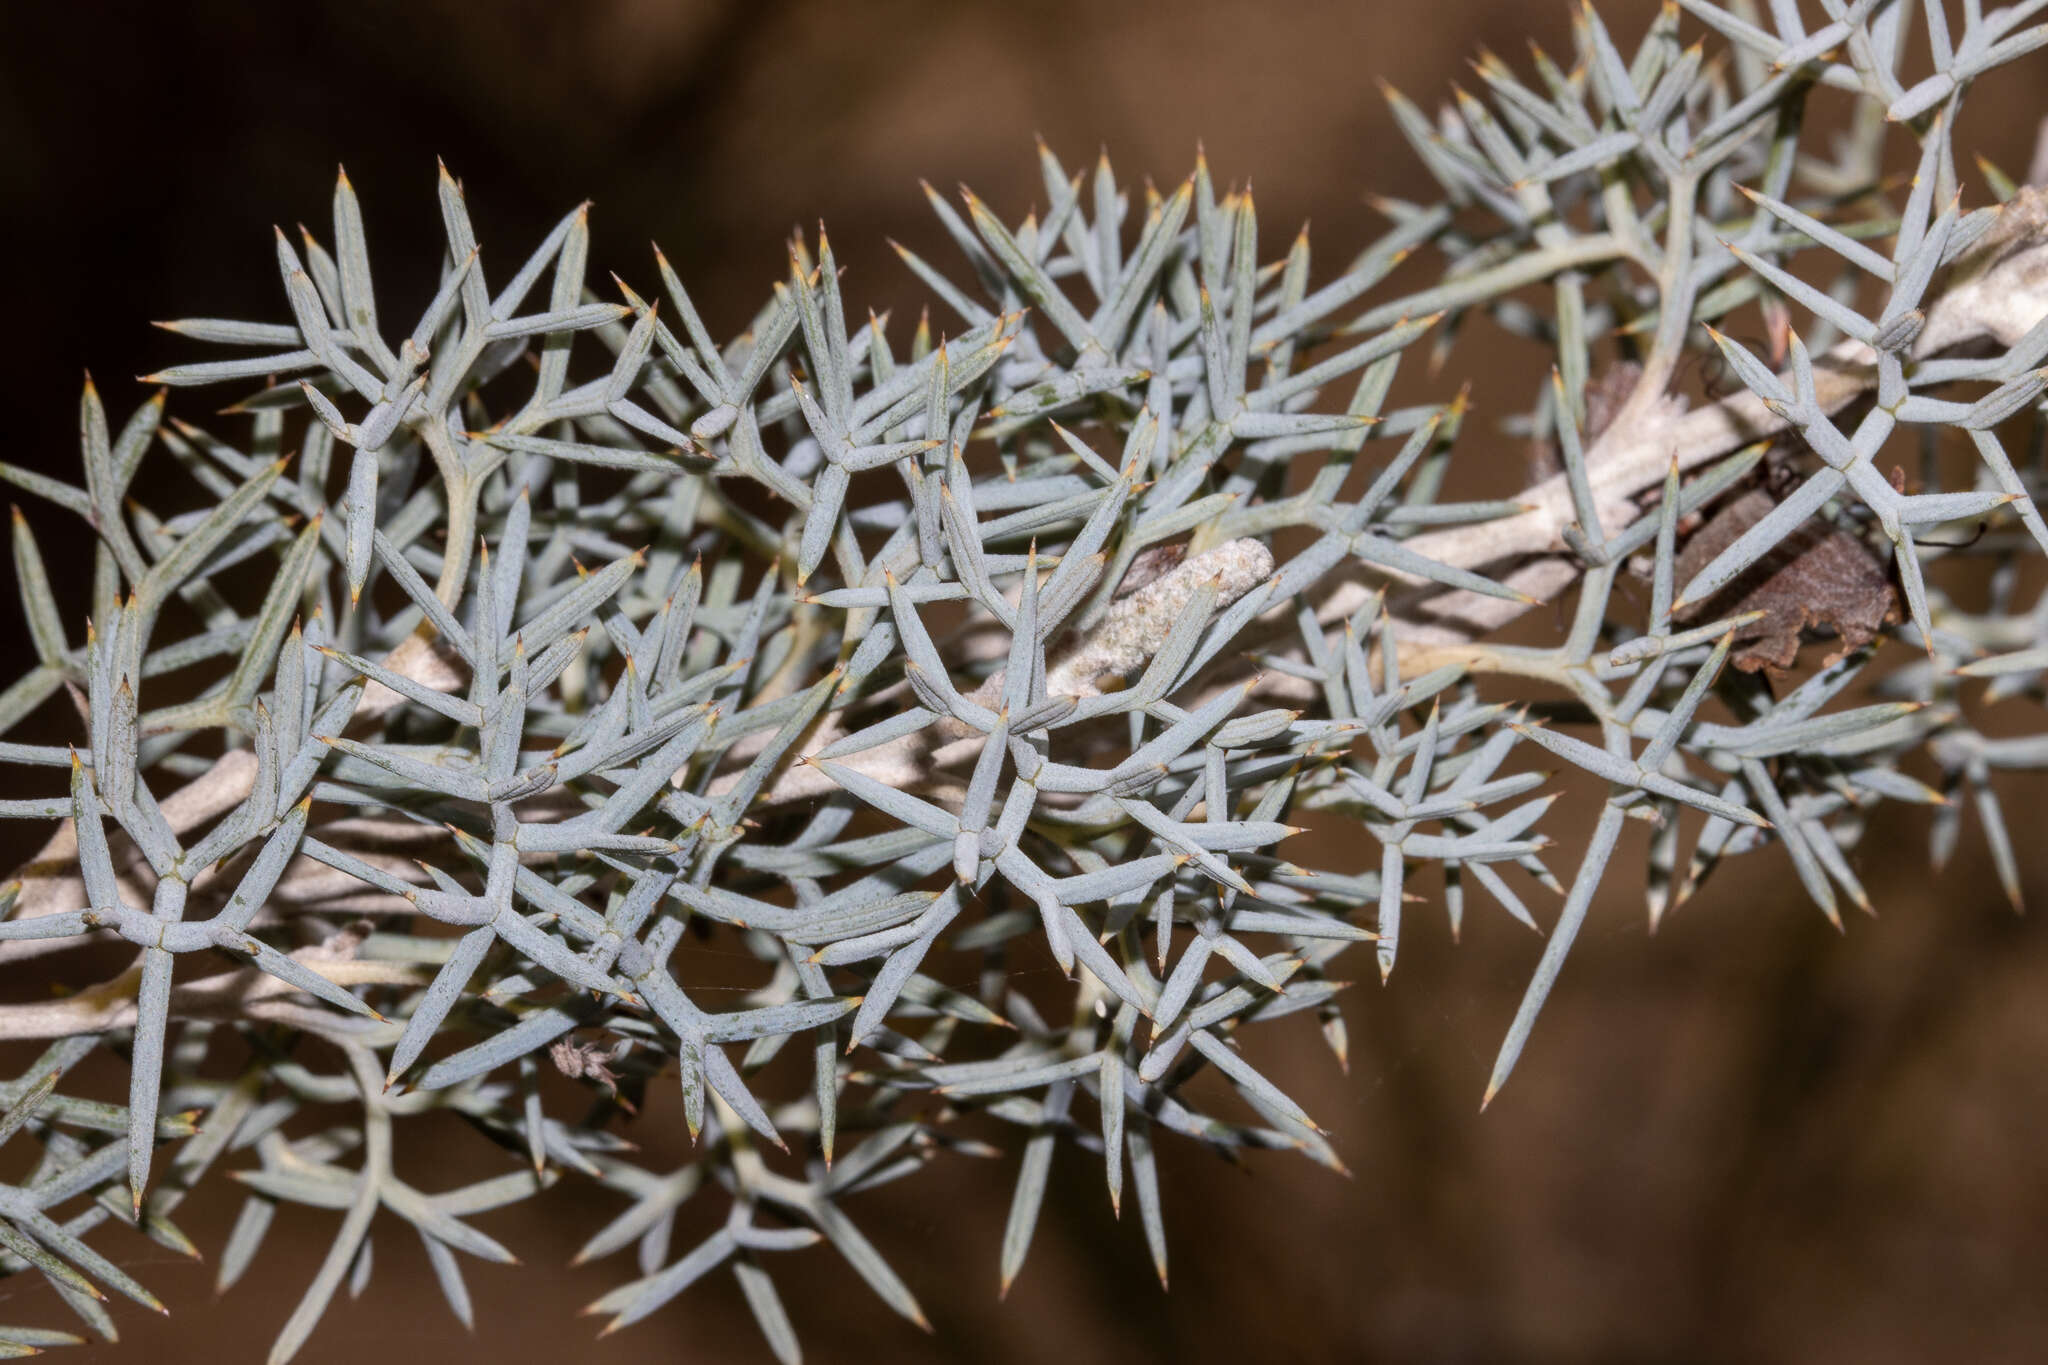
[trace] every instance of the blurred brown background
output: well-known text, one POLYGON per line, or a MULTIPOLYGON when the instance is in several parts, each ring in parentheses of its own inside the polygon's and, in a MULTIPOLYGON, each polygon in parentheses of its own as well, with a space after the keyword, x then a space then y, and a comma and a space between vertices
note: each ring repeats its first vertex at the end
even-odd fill
MULTIPOLYGON (((852 1207, 934 1319, 929 1339, 889 1315, 828 1251, 779 1258, 774 1268, 812 1361, 1446 1360, 2022 1361, 2048 1357, 2048 1007, 2048 932, 2005 909, 1973 823, 1947 876, 1927 876, 1923 821, 1895 812, 1864 843, 1858 866, 1883 916, 1831 932, 1773 851, 1725 871, 1651 939, 1636 886, 1611 878, 1511 1087, 1482 1119, 1476 1099, 1539 946, 1497 911, 1475 905, 1461 949, 1422 907, 1392 984, 1350 993, 1351 1074, 1341 1076, 1304 1018, 1278 1025, 1260 1060, 1334 1132, 1351 1179, 1273 1155, 1234 1169, 1181 1144, 1164 1147, 1174 1288, 1159 1293, 1134 1220, 1113 1221, 1096 1164, 1064 1151, 1031 1260, 1006 1305, 996 1303, 996 1254, 1015 1164, 952 1160, 852 1207)), ((783 267, 787 232, 827 220, 855 302, 896 306, 903 337, 919 296, 883 238, 948 255, 915 184, 968 182, 1013 218, 1040 194, 1030 136, 1040 132, 1072 167, 1107 145, 1124 177, 1180 178, 1200 137, 1220 179, 1254 178, 1270 244, 1313 216, 1323 278, 1378 228, 1362 192, 1428 193, 1373 87, 1380 76, 1433 103, 1482 44, 1521 64, 1525 35, 1568 53, 1565 4, 1189 1, 1168 5, 648 1, 322 0, 264 6, 11 3, 0 20, 0 174, 7 220, 8 459, 67 475, 75 466, 78 368, 93 366, 119 419, 143 392, 125 378, 192 353, 143 322, 177 315, 285 316, 267 240, 271 222, 324 224, 337 161, 362 192, 386 312, 410 317, 434 280, 433 156, 462 177, 500 279, 565 208, 594 198, 592 265, 648 284, 647 239, 661 241, 721 335, 737 330, 783 267)), ((721 1275, 604 1347, 574 1309, 632 1273, 627 1256, 568 1271, 566 1257, 620 1205, 570 1180, 539 1206, 483 1220, 526 1259, 522 1269, 469 1266, 481 1328, 470 1338, 447 1316, 410 1232, 381 1224, 370 1294, 334 1307, 300 1360, 596 1358, 767 1361, 733 1284, 721 1275)), ((215 1302, 212 1272, 117 1235, 102 1241, 172 1304, 168 1322, 127 1312, 124 1345, 69 1350, 76 1362, 259 1359, 319 1259, 334 1216, 289 1210, 245 1284, 215 1302)), ((2048 87, 2048 54, 2037 54, 1973 95, 1960 144, 2020 169, 2048 87)), ((453 1123, 405 1146, 401 1169, 431 1188, 502 1168, 503 1155, 453 1123)), ((2036 790, 2005 789, 2031 896, 2048 904, 2036 790)), ((0 1320, 57 1324, 69 1316, 44 1288, 0 1282, 0 1320)), ((218 1187, 180 1215, 202 1246, 218 1249, 238 1200, 218 1187)), ((682 1157, 676 1114, 659 1109, 633 1130, 653 1165, 682 1157)), ((45 545, 83 609, 84 557, 34 508, 45 545)), ((1631 43, 1654 10, 1642 0, 1609 0, 1609 19, 1631 43)), ((1511 444, 1467 439, 1466 459, 1520 460, 1511 444)), ((12 660, 22 640, 10 589, 0 611, 12 660)), ((678 1250, 706 1232, 707 1206, 677 1229, 678 1250)), ((209 395, 180 395, 172 411, 200 417, 209 395)))

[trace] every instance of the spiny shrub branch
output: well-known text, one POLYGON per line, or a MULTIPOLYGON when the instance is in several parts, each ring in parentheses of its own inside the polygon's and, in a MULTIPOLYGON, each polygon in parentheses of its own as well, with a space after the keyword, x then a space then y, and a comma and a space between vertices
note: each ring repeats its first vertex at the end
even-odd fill
MULTIPOLYGON (((720 345, 658 254, 659 296, 592 291, 580 207, 506 278, 487 273, 458 183, 442 171, 440 287, 405 329, 375 287, 355 188, 339 179, 330 241, 276 239, 285 321, 164 324, 231 353, 151 376, 164 387, 243 384, 234 438, 169 421, 162 390, 116 428, 89 383, 81 404, 83 484, 0 468, 92 529, 92 616, 81 640, 59 612, 38 541, 17 514, 13 554, 36 664, 0 698, 0 730, 71 728, 75 742, 0 744, 20 776, 0 815, 58 825, 6 892, 0 961, 22 965, 89 942, 132 945, 130 970, 61 997, 0 1006, 0 1038, 54 1041, 1 1095, 0 1134, 42 1144, 27 1183, 0 1188, 0 1250, 111 1337, 104 1292, 157 1301, 82 1236, 111 1220, 189 1252, 170 1215, 211 1166, 253 1152, 220 1282, 244 1272, 282 1203, 332 1210, 339 1232, 271 1355, 290 1358, 342 1286, 368 1277, 372 1227, 411 1224, 457 1317, 472 1317, 459 1258, 512 1259, 468 1219, 577 1174, 617 1191, 624 1208, 579 1257, 637 1249, 636 1269, 591 1307, 622 1328, 728 1268, 780 1359, 799 1349, 772 1277, 776 1254, 827 1241, 893 1310, 922 1324, 917 1299, 847 1212, 860 1193, 950 1154, 997 1155, 960 1120, 1013 1132, 1022 1158, 999 1261, 1005 1288, 1025 1261, 1056 1156, 1086 1153, 1119 1208, 1128 1181, 1162 1281, 1168 1256, 1155 1142, 1294 1151, 1339 1168, 1325 1132, 1239 1045, 1251 1024, 1307 1011, 1345 1059, 1338 958, 1361 943, 1392 973, 1416 885, 1437 885, 1454 933, 1473 890, 1534 930, 1533 891, 1563 896, 1485 1093, 1508 1079, 1631 819, 1654 830, 1639 880, 1653 927, 1728 856, 1769 849, 1824 915, 1869 902, 1848 857, 1883 799, 1928 807, 1938 866, 1974 805, 2007 890, 2019 882, 1991 773, 2048 762, 2042 734, 1980 733, 1970 697, 2043 696, 2048 598, 2016 602, 2023 567, 2041 551, 2048 195, 1982 165, 1988 200, 1969 205, 1950 130, 1972 79, 2048 40, 2039 0, 1991 12, 1898 0, 1822 0, 1810 29, 1796 5, 1690 1, 1663 9, 1631 55, 1583 8, 1569 72, 1538 52, 1528 79, 1493 58, 1436 118, 1389 91, 1395 121, 1442 191, 1436 203, 1381 202, 1392 227, 1321 283, 1305 232, 1265 261, 1251 191, 1218 192, 1205 163, 1165 194, 1041 156, 1046 210, 1012 223, 974 196, 931 202, 958 263, 900 253, 948 321, 893 342, 887 318, 851 316, 830 241, 792 241, 789 273, 739 337, 720 345), (1553 463, 1517 498, 1446 501, 1467 400, 1396 401, 1394 381, 1454 363, 1462 331, 1485 324, 1543 347, 1556 367, 1506 429, 1553 463), (521 1157, 507 1173, 455 1190, 421 1191, 394 1175, 394 1153, 426 1111, 453 1111, 521 1157), (680 1086, 694 1156, 673 1172, 639 1167, 619 1132, 655 1083, 680 1086), (1593 835, 1552 874, 1540 764, 1561 761, 1599 784, 1593 835), (1364 865, 1305 867, 1281 851, 1301 820, 1366 830, 1364 865), (203 496, 193 511, 155 513, 128 497, 144 458, 176 462, 203 496), (125 1107, 63 1094, 65 1076, 103 1045, 130 1064, 125 1107), (759 966, 734 1008, 692 947, 707 938, 759 966), (730 1209, 706 1241, 672 1252, 676 1211, 699 1194, 730 1209), (1550 644, 1490 638, 1535 602, 1561 604, 1550 644), (1943 590, 1951 556, 1992 565, 1981 611, 1943 590), (1847 101, 1847 135, 1817 151, 1808 104, 1847 101), (1068 989, 1027 994, 1012 967, 1046 957, 1068 989), (1237 1101, 1219 1113, 1189 1081, 1213 1071, 1237 1101), (789 1049, 806 1081, 791 1091, 763 1068, 789 1049), (1916 166, 1902 187, 1881 174, 1901 146, 1916 166)), ((8 1352, 74 1338, 5 1328, 8 1352)))

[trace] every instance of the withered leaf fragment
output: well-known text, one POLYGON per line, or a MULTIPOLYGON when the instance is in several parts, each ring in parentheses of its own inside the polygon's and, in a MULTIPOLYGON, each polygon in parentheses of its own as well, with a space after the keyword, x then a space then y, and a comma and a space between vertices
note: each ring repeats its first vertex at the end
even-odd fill
MULTIPOLYGON (((1732 662, 1743 671, 1788 670, 1795 664, 1804 631, 1833 636, 1837 644, 1824 661, 1830 664, 1874 639, 1881 628, 1902 619, 1898 600, 1884 565, 1862 539, 1816 516, 1713 597, 1690 605, 1677 615, 1684 623, 1759 611, 1765 616, 1738 632, 1732 662)), ((1764 488, 1752 488, 1731 499, 1687 540, 1678 554, 1676 580, 1686 582, 1775 507, 1775 499, 1764 488)))

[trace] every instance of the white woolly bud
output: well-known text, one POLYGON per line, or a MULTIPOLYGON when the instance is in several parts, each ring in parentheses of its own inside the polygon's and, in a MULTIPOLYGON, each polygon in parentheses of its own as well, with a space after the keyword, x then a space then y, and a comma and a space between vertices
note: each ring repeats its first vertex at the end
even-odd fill
POLYGON ((1047 688, 1049 695, 1095 695, 1095 680, 1104 675, 1126 676, 1138 672, 1163 645, 1201 587, 1215 585, 1215 608, 1225 608, 1271 576, 1275 564, 1266 544, 1247 538, 1233 540, 1191 557, 1130 596, 1114 603, 1093 635, 1065 659, 1048 671, 1047 688))

